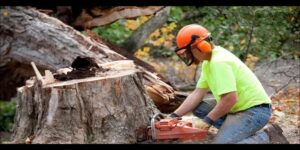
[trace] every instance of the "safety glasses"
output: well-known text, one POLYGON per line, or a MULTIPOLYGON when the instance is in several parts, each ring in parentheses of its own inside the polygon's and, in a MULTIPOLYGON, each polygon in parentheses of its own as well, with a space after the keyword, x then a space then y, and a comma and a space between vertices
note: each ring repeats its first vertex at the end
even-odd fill
POLYGON ((192 39, 189 44, 188 44, 185 46, 181 48, 178 48, 178 46, 175 50, 175 52, 180 59, 188 66, 191 66, 189 65, 193 64, 194 60, 194 57, 192 53, 192 45, 199 37, 200 39, 200 37, 196 35, 192 35, 192 39))

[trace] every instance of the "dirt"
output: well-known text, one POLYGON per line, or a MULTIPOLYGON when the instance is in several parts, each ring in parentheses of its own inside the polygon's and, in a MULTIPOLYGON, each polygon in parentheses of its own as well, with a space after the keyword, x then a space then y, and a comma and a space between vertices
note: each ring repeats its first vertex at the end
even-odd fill
POLYGON ((54 78, 60 81, 64 81, 76 79, 80 79, 90 77, 96 76, 96 74, 100 72, 105 72, 109 70, 107 69, 105 69, 99 66, 98 65, 93 58, 89 57, 81 57, 79 56, 71 63, 72 71, 67 73, 68 74, 58 74, 54 75, 54 78))
POLYGON ((300 144, 300 121, 299 123, 300 117, 300 88, 295 87, 290 85, 287 89, 279 91, 279 92, 272 97, 272 104, 273 114, 270 123, 277 123, 283 130, 283 135, 286 137, 290 144, 300 144))
POLYGON ((253 71, 258 78, 262 84, 267 93, 271 96, 272 94, 277 93, 281 90, 285 90, 289 87, 295 87, 300 88, 300 60, 287 60, 277 59, 279 60, 271 61, 263 61, 257 64, 253 71))
MULTIPOLYGON (((300 144, 300 131, 299 127, 296 126, 291 124, 289 121, 290 120, 285 120, 287 121, 280 121, 279 124, 282 128, 283 130, 283 135, 286 137, 290 144, 300 144)), ((298 122, 299 124, 299 121, 298 122)))

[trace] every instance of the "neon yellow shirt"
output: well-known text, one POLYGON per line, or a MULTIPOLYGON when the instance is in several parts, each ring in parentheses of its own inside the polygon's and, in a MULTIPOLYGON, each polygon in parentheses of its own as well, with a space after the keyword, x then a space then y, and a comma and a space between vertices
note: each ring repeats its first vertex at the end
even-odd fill
POLYGON ((220 101, 221 95, 229 92, 236 91, 238 97, 236 103, 230 111, 232 113, 240 111, 245 110, 253 106, 265 103, 271 103, 271 101, 260 82, 252 71, 237 57, 227 50, 217 45, 212 52, 212 56, 210 61, 203 61, 202 66, 202 70, 200 78, 197 83, 196 88, 209 88, 217 101, 218 102, 220 101))

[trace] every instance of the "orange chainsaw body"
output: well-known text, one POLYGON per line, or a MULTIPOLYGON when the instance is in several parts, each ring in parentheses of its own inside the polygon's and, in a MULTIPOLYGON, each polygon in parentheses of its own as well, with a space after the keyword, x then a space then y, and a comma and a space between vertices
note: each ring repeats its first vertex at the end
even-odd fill
POLYGON ((183 140, 198 139, 202 139, 207 137, 207 132, 201 129, 195 128, 192 127, 192 123, 191 122, 179 120, 178 118, 165 118, 167 119, 163 119, 156 121, 155 120, 154 126, 148 127, 148 136, 152 137, 152 139, 163 140, 176 140, 174 139, 183 140))

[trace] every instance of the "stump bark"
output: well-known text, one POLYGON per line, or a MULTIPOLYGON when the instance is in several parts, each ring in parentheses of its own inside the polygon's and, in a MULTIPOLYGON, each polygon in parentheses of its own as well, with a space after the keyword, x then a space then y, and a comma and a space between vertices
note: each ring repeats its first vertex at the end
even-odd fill
POLYGON ((146 95, 142 80, 142 75, 139 70, 132 68, 133 64, 128 67, 122 63, 115 63, 118 65, 109 62, 106 66, 110 68, 109 71, 97 73, 95 77, 91 77, 80 79, 64 81, 56 81, 52 83, 44 85, 38 80, 35 77, 27 81, 25 86, 19 88, 16 99, 17 103, 17 110, 15 120, 13 137, 13 143, 25 143, 25 140, 30 143, 67 143, 71 144, 78 143, 117 144, 124 143, 135 143, 146 139, 146 129, 150 118, 157 110, 151 99, 146 95))

